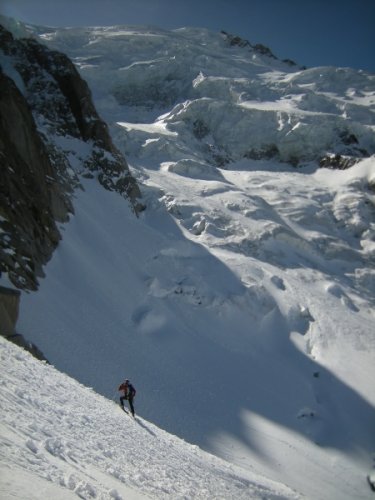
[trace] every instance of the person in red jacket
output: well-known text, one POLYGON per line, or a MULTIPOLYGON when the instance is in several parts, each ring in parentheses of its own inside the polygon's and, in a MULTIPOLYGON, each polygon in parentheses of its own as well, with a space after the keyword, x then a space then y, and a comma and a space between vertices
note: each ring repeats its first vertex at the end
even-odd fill
POLYGON ((132 384, 130 383, 128 379, 127 379, 119 386, 118 390, 123 392, 123 396, 120 397, 120 404, 123 410, 125 410, 124 405, 124 400, 128 400, 131 413, 134 418, 135 413, 134 409, 133 400, 136 394, 136 391, 132 384))

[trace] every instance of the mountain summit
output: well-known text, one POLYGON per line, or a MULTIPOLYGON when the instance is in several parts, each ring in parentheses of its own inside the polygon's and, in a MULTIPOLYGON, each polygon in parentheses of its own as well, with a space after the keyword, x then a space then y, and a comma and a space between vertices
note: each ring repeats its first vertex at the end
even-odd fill
MULTIPOLYGON (((93 90, 95 102, 104 118, 111 124, 122 122, 127 134, 122 141, 124 152, 152 157, 165 151, 175 159, 195 158, 202 163, 221 167, 244 158, 257 159, 272 159, 298 165, 318 160, 330 155, 346 155, 363 158, 375 153, 374 127, 374 75, 348 68, 327 67, 304 69, 276 58, 269 49, 247 43, 233 43, 239 38, 225 33, 218 34, 203 30, 186 28, 170 31, 153 28, 130 28, 120 27, 99 28, 40 29, 33 32, 51 46, 69 54, 93 90), (146 128, 125 126, 127 121, 165 127, 166 131, 155 141, 145 142, 146 128)), ((121 132, 117 133, 116 140, 121 146, 121 132)))

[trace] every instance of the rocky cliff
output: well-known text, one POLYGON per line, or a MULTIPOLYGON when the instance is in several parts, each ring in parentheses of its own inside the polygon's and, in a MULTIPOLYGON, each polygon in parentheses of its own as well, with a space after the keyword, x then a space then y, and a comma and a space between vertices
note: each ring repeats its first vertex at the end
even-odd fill
POLYGON ((9 279, 18 288, 34 290, 38 287, 38 278, 43 276, 43 266, 50 258, 60 239, 60 234, 57 223, 66 222, 73 211, 71 199, 75 189, 82 188, 80 181, 82 176, 95 178, 107 189, 117 191, 127 199, 136 215, 143 208, 137 183, 130 173, 125 159, 113 144, 106 125, 99 117, 92 102, 91 93, 86 83, 79 75, 70 59, 60 52, 50 50, 31 38, 17 39, 0 25, 0 260, 1 270, 8 272, 9 279))
POLYGON ((18 318, 20 302, 20 291, 1 286, 0 287, 0 335, 6 338, 10 341, 24 348, 37 358, 41 360, 46 360, 42 352, 32 343, 28 341, 21 335, 16 332, 16 325, 18 318))

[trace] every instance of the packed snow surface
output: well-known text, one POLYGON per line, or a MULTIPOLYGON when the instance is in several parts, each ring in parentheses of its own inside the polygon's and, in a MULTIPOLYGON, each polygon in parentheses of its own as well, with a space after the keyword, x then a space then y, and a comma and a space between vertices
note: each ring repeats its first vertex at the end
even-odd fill
POLYGON ((300 498, 295 493, 283 486, 231 465, 167 433, 139 417, 133 418, 112 401, 106 399, 50 366, 35 360, 27 353, 0 337, 0 356, 2 367, 0 394, 2 413, 0 428, 0 495, 2 500, 19 499, 46 499, 63 500, 71 498, 110 500, 160 498, 180 499, 191 498, 202 499, 225 498, 282 500, 300 498))
MULTIPOLYGON (((47 267, 38 293, 22 294, 18 331, 36 343, 53 365, 110 398, 123 378, 129 377, 137 389, 136 411, 160 427, 243 468, 273 478, 312 500, 346 500, 372 498, 365 476, 371 470, 375 448, 375 339, 374 335, 375 271, 375 161, 373 156, 342 172, 317 168, 317 158, 327 153, 374 154, 374 75, 345 68, 315 68, 303 70, 244 48, 230 46, 222 36, 199 30, 184 29, 171 32, 148 28, 112 28, 62 29, 32 28, 51 46, 68 53, 89 83, 98 109, 110 125, 118 147, 125 152, 133 173, 140 183, 147 209, 137 219, 120 196, 102 189, 94 180, 82 180, 84 189, 75 193, 75 215, 62 228, 63 239, 47 267)), ((207 498, 238 498, 213 491, 207 498)))

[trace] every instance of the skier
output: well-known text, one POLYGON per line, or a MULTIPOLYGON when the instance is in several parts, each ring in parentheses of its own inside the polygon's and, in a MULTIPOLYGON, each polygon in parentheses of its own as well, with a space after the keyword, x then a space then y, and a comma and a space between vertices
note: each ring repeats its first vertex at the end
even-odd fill
POLYGON ((119 386, 118 390, 123 392, 123 396, 120 397, 120 404, 123 410, 125 410, 124 405, 124 400, 128 400, 130 408, 131 413, 134 418, 135 411, 134 410, 133 400, 136 394, 136 391, 132 384, 130 383, 128 379, 127 379, 119 386))

